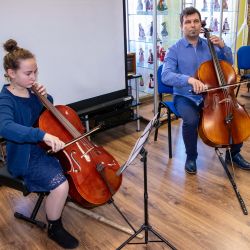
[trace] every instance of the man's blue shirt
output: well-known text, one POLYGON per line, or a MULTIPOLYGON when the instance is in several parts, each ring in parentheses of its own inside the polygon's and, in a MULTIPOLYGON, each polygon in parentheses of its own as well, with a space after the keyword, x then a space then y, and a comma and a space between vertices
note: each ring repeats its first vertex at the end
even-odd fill
MULTIPOLYGON (((173 94, 185 96, 193 101, 198 105, 203 101, 202 95, 193 94, 190 90, 192 90, 192 86, 188 82, 188 77, 194 77, 201 63, 211 60, 211 56, 208 45, 207 40, 199 37, 196 47, 189 43, 186 38, 180 39, 176 44, 169 48, 168 52, 164 59, 164 63, 162 73, 162 82, 167 85, 173 86, 173 94)), ((233 64, 232 52, 230 48, 226 46, 222 48, 215 46, 215 49, 219 59, 224 60, 232 64, 233 64)))

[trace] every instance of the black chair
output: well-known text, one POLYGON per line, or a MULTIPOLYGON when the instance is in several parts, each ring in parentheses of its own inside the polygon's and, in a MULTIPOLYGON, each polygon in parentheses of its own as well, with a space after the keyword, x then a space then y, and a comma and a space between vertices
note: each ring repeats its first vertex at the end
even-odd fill
MULTIPOLYGON (((173 113, 176 119, 180 118, 180 116, 177 111, 172 100, 170 101, 165 101, 163 100, 163 96, 164 94, 168 94, 172 95, 173 93, 173 87, 171 86, 164 85, 161 79, 162 68, 163 66, 162 64, 158 69, 157 74, 158 84, 159 102, 158 111, 158 115, 157 119, 159 120, 161 113, 162 108, 166 108, 167 110, 167 114, 168 134, 168 138, 169 154, 169 158, 172 158, 172 138, 171 127, 171 123, 172 119, 171 116, 173 113)), ((157 126, 155 130, 154 141, 157 141, 158 134, 158 130, 161 124, 161 121, 158 126, 157 126)))
POLYGON ((0 161, 5 162, 5 141, 0 135, 0 161))
MULTIPOLYGON (((250 46, 243 46, 239 48, 237 52, 237 59, 238 73, 240 76, 240 81, 246 80, 250 80, 250 74, 246 72, 248 71, 246 70, 250 70, 250 46)), ((237 96, 240 88, 240 85, 239 85, 236 92, 236 96, 237 96)), ((250 88, 250 83, 247 84, 248 89, 248 93, 250 88)))
MULTIPOLYGON (((16 178, 11 175, 8 171, 6 163, 3 159, 0 162, 0 186, 6 186, 8 187, 22 192, 24 196, 27 196, 30 192, 28 191, 26 186, 22 179, 16 178)), ((26 216, 20 213, 16 212, 15 211, 14 215, 16 218, 24 220, 33 224, 41 228, 45 228, 46 224, 42 221, 36 220, 36 216, 38 212, 44 198, 47 194, 45 193, 37 193, 38 197, 36 203, 32 212, 30 216, 26 216)), ((3 143, 3 138, 0 138, 0 139, 3 143)))

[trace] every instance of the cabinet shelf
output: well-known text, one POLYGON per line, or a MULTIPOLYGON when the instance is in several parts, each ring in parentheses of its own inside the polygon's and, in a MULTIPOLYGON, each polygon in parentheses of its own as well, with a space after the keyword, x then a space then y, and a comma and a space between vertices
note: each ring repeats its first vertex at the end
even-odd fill
POLYGON ((153 70, 154 64, 142 63, 138 63, 135 65, 139 68, 142 68, 149 69, 153 70))
MULTIPOLYGON (((235 13, 239 12, 234 10, 230 10, 228 11, 223 11, 223 14, 230 13, 235 13)), ((209 11, 200 11, 201 15, 202 14, 206 13, 210 15, 212 13, 209 11)), ((220 14, 220 11, 213 11, 214 15, 215 13, 220 14)))
MULTIPOLYGON (((129 40, 129 42, 141 43, 148 44, 153 44, 153 43, 152 39, 147 39, 141 40, 137 39, 139 40, 135 40, 131 39, 133 40, 129 40)), ((168 42, 168 38, 164 38, 166 39, 160 39, 156 42, 160 42, 158 43, 162 42, 163 44, 167 44, 168 42)))
MULTIPOLYGON (((151 16, 152 18, 153 12, 151 11, 147 11, 149 12, 143 11, 139 11, 135 13, 130 13, 127 15, 132 16, 141 16, 139 15, 146 16, 151 16)), ((164 11, 166 12, 162 11, 157 11, 157 15, 160 16, 168 16, 168 12, 164 11)))
MULTIPOLYGON (((154 66, 154 64, 150 64, 146 62, 144 63, 138 63, 135 65, 139 68, 143 68, 151 70, 153 70, 154 66)), ((160 64, 164 63, 159 60, 158 61, 158 65, 162 65, 160 64)))

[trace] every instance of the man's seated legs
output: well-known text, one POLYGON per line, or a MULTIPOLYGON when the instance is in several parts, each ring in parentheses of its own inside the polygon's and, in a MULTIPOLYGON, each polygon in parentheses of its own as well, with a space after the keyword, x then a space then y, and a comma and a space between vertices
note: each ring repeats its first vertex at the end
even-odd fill
POLYGON ((182 133, 187 156, 185 165, 185 169, 187 173, 194 174, 197 172, 196 160, 198 155, 197 150, 197 144, 198 134, 197 129, 199 124, 199 120, 200 116, 201 106, 197 106, 194 102, 185 97, 181 96, 175 96, 174 101, 176 108, 180 115, 183 121, 182 129, 182 133))

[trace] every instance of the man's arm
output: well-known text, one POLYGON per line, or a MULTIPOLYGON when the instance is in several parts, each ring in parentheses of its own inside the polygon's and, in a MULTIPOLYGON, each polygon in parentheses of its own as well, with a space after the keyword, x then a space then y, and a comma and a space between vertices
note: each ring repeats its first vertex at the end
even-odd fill
POLYGON ((171 86, 180 87, 185 87, 189 85, 192 85, 193 89, 194 92, 198 94, 206 89, 206 87, 202 82, 195 78, 188 75, 177 73, 178 71, 178 61, 177 54, 173 48, 170 48, 170 49, 164 60, 164 63, 162 73, 162 82, 167 85, 171 86))
POLYGON ((164 63, 162 73, 162 82, 167 85, 172 86, 180 87, 189 85, 188 84, 188 80, 189 76, 188 75, 180 74, 178 72, 178 60, 176 51, 172 48, 170 48, 165 58, 164 59, 164 63))

